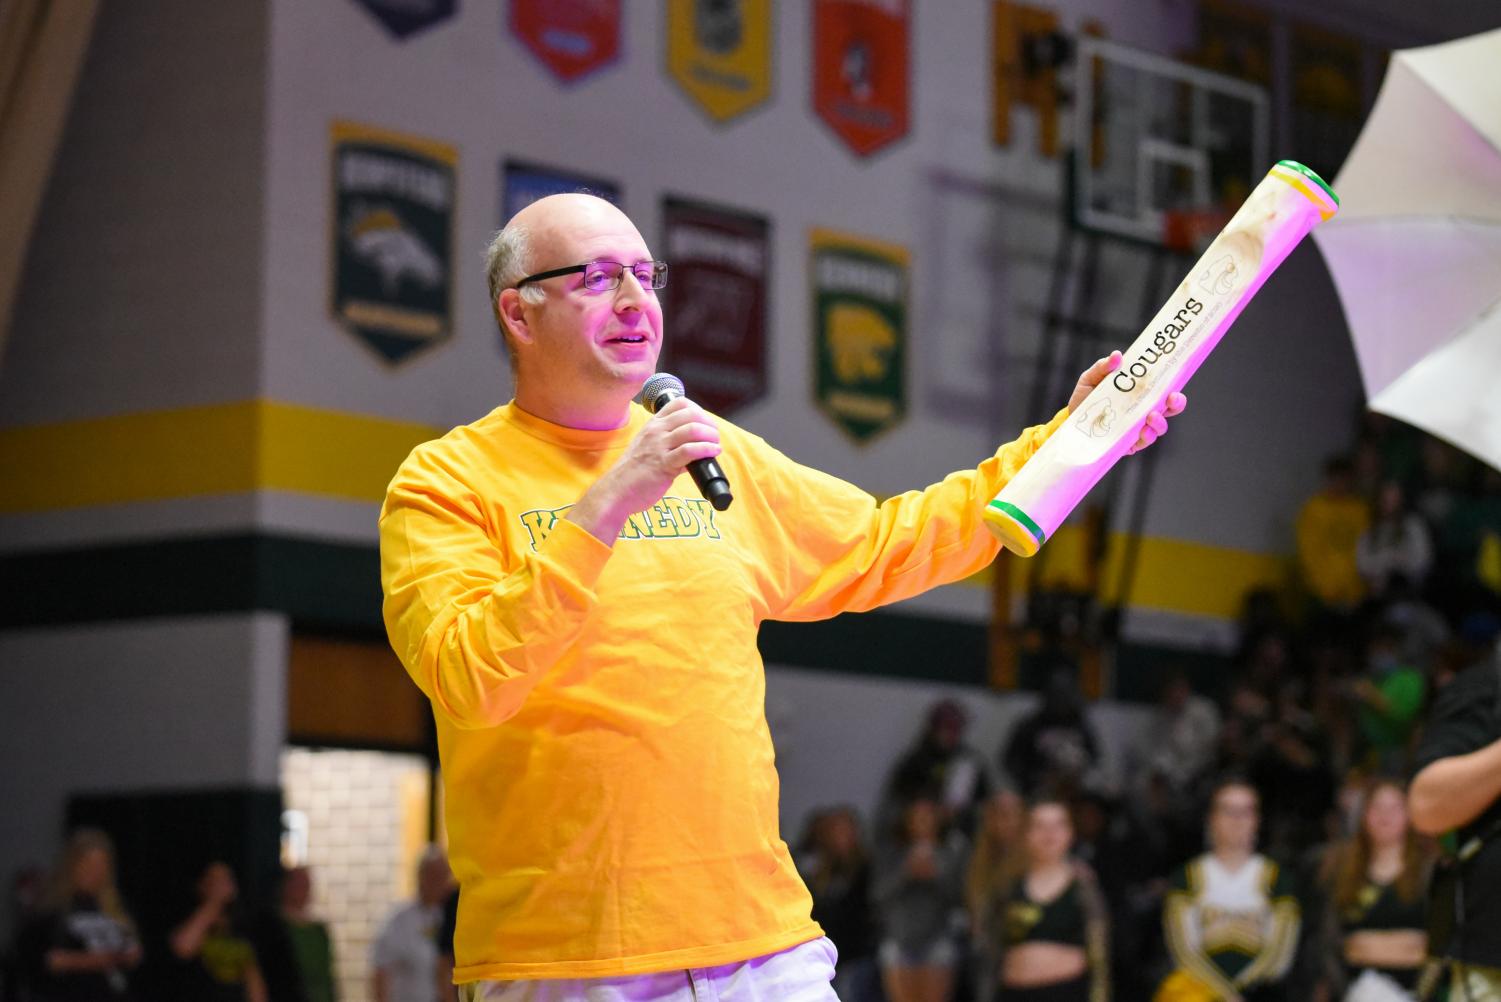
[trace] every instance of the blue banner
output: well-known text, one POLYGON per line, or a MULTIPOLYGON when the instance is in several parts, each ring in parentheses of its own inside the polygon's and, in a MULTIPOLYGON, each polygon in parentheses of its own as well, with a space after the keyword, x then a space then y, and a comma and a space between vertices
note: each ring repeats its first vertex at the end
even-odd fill
POLYGON ((501 169, 501 224, 507 222, 519 211, 538 199, 555 194, 578 192, 592 194, 619 205, 621 200, 620 185, 608 180, 579 173, 508 159, 501 169))

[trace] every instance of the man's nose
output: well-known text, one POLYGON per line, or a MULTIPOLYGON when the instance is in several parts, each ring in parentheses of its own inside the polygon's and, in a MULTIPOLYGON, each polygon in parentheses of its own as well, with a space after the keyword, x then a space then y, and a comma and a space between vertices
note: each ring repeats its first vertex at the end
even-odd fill
POLYGON ((616 291, 615 308, 617 312, 640 311, 648 294, 642 284, 633 271, 627 269, 622 273, 620 285, 616 291))

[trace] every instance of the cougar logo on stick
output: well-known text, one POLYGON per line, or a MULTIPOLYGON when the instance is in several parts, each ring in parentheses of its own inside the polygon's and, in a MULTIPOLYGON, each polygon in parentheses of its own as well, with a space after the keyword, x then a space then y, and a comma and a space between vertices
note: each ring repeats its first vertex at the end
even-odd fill
POLYGON ((1234 290, 1238 277, 1237 267, 1233 256, 1226 254, 1221 256, 1200 273, 1198 281, 1204 292, 1215 295, 1226 295, 1234 290))
POLYGON ((1109 434, 1115 425, 1116 413, 1110 399, 1101 398, 1089 403, 1080 413, 1074 422, 1075 427, 1089 437, 1103 437, 1109 434))

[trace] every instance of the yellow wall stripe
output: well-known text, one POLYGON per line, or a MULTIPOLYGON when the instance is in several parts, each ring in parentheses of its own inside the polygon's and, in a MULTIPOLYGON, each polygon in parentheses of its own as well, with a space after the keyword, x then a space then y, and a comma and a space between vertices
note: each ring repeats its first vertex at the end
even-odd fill
MULTIPOLYGON (((269 490, 285 491, 378 504, 396 468, 415 445, 444 433, 442 428, 268 400, 252 400, 39 426, 0 429, 0 515, 269 490)), ((1285 557, 1149 536, 1139 554, 1132 606, 1229 619, 1238 616, 1244 594, 1253 587, 1281 585, 1288 577, 1285 557)), ((1039 560, 1042 583, 1078 588, 1085 584, 1085 535, 1077 526, 1064 526, 1032 560, 1009 560, 1015 590, 1024 591, 1039 560)), ((1102 578, 1103 600, 1112 603, 1124 549, 1123 533, 1110 538, 1102 578)), ((967 580, 969 586, 989 587, 990 569, 967 580)))
POLYGON ((0 429, 0 513, 18 513, 248 491, 255 485, 256 402, 248 402, 82 420, 42 426, 0 429))
POLYGON ((11 514, 275 489, 378 503, 398 465, 415 445, 444 432, 434 427, 265 400, 247 401, 76 421, 49 425, 0 429, 0 513, 11 514))
POLYGON ((283 403, 260 402, 262 443, 257 472, 257 488, 292 491, 367 502, 380 502, 399 465, 416 445, 445 433, 447 429, 283 403))
MULTIPOLYGON (((1282 588, 1288 583, 1291 569, 1290 557, 1214 546, 1196 542, 1150 536, 1144 540, 1139 553, 1131 596, 1131 605, 1179 613, 1235 619, 1241 615, 1244 596, 1250 590, 1263 587, 1282 588)), ((1111 539, 1105 560, 1104 601, 1113 605, 1117 599, 1116 585, 1124 552, 1125 534, 1114 534, 1111 539)))
MULTIPOLYGON (((1130 599, 1131 606, 1191 615, 1231 619, 1239 618, 1245 593, 1262 587, 1281 588, 1287 584, 1291 571, 1289 556, 1261 553, 1163 537, 1145 537, 1139 550, 1130 599)), ((1045 543, 1037 557, 1009 559, 1013 593, 1024 593, 1033 579, 1035 561, 1043 561, 1037 579, 1042 586, 1085 590, 1086 534, 1076 525, 1066 525, 1045 543)), ((1104 604, 1115 605, 1127 538, 1126 533, 1113 533, 1107 545, 1098 593, 1104 604)), ((969 586, 989 588, 993 573, 990 567, 963 582, 969 586)))

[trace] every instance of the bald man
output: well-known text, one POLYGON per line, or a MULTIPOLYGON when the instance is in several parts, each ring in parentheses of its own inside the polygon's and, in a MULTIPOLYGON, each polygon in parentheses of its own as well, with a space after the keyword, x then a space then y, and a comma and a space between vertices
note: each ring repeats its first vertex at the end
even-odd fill
MULTIPOLYGON (((813 620, 878 606, 972 574, 994 559, 998 546, 981 522, 981 509, 1069 413, 1026 431, 976 468, 878 505, 868 493, 790 460, 759 438, 679 398, 652 416, 632 401, 654 370, 664 334, 658 293, 668 274, 629 219, 605 200, 562 194, 534 202, 497 234, 487 253, 490 298, 512 361, 515 399, 411 453, 391 484, 380 518, 384 616, 393 647, 434 707, 445 784, 450 858, 462 890, 455 937, 455 979, 465 1000, 830 1000, 836 952, 810 917, 811 901, 778 830, 778 790, 756 634, 762 620, 813 620), (689 461, 717 456, 737 494, 732 509, 716 513, 684 472, 689 461)), ((1071 407, 1120 363, 1118 352, 1081 376, 1071 407)), ((1166 429, 1164 415, 1153 413, 1138 445, 1144 447, 1166 429)))

